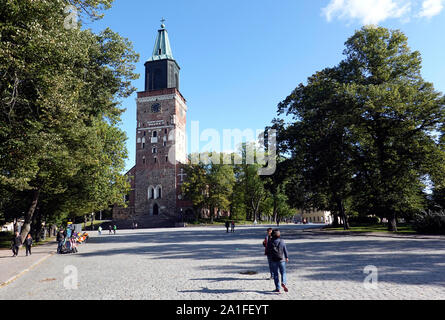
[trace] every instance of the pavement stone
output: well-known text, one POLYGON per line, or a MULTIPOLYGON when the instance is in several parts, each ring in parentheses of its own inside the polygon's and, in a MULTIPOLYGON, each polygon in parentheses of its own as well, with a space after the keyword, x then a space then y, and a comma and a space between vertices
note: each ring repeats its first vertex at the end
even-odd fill
POLYGON ((287 267, 289 292, 278 295, 272 292, 274 288, 273 280, 267 280, 268 268, 262 244, 267 226, 253 227, 238 227, 235 233, 226 233, 224 229, 202 227, 173 229, 133 230, 118 230, 117 235, 91 233, 89 242, 80 246, 77 254, 52 256, 13 282, 0 289, 0 299, 99 299, 186 300, 317 300, 348 299, 360 300, 389 299, 445 299, 445 241, 441 239, 426 239, 337 235, 303 232, 306 226, 294 225, 284 225, 279 227, 290 253, 290 261, 287 267), (365 289, 364 281, 368 274, 364 273, 365 266, 376 266, 378 273, 377 289, 365 289), (72 271, 73 265, 77 271, 78 289, 67 289, 66 285, 75 275, 72 271), (256 271, 255 275, 244 275, 240 273, 251 270, 256 271))

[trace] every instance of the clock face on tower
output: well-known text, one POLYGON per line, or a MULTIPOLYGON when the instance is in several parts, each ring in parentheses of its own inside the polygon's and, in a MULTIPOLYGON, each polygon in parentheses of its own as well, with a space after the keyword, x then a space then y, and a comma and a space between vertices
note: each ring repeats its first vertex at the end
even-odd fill
POLYGON ((159 103, 156 103, 152 105, 151 108, 151 112, 153 113, 157 113, 161 111, 161 107, 159 103))

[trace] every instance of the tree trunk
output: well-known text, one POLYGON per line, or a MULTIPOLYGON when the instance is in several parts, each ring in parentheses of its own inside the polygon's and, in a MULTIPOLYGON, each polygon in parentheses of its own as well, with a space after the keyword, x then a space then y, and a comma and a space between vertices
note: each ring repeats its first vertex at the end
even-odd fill
POLYGON ((278 217, 277 206, 277 200, 275 194, 273 198, 274 199, 273 202, 273 222, 276 222, 278 217))
POLYGON ((23 226, 21 230, 21 235, 20 233, 22 243, 24 241, 31 229, 31 225, 33 218, 34 213, 37 206, 40 193, 40 190, 34 190, 32 196, 32 201, 30 206, 25 216, 25 220, 23 226))
POLYGON ((332 226, 334 227, 338 227, 339 225, 338 219, 338 215, 336 214, 331 214, 333 215, 333 219, 332 226))
POLYGON ((393 213, 388 220, 388 231, 395 232, 397 232, 397 220, 396 213, 393 213))

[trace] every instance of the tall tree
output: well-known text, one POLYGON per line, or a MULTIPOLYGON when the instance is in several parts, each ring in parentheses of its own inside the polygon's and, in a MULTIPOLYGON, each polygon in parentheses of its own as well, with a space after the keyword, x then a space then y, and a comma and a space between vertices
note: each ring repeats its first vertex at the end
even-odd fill
POLYGON ((108 29, 97 35, 88 30, 73 27, 66 29, 64 9, 70 3, 78 6, 82 11, 94 17, 98 17, 96 9, 109 6, 111 1, 90 0, 80 1, 1 1, 0 91, 1 110, 0 115, 0 187, 14 194, 23 194, 21 201, 27 203, 28 208, 25 213, 25 224, 22 230, 22 238, 28 233, 36 209, 41 198, 49 199, 52 195, 66 200, 65 208, 71 203, 70 210, 91 210, 119 200, 128 187, 121 173, 126 152, 124 144, 125 136, 116 126, 120 120, 119 98, 128 97, 134 90, 129 81, 138 77, 133 72, 138 55, 133 52, 129 41, 108 29))
POLYGON ((397 231, 397 216, 418 211, 425 206, 424 199, 425 180, 433 179, 437 185, 444 185, 444 152, 437 141, 436 134, 443 126, 445 113, 443 96, 435 91, 432 84, 424 81, 421 76, 421 62, 420 53, 409 49, 406 36, 398 30, 392 31, 378 27, 365 27, 358 31, 346 42, 345 58, 338 66, 321 71, 309 78, 307 86, 302 84, 284 101, 279 106, 279 113, 293 116, 294 122, 284 126, 282 120, 275 121, 275 125, 281 129, 280 143, 293 159, 302 180, 299 185, 311 199, 317 198, 326 204, 326 208, 343 216, 347 228, 345 205, 352 197, 367 214, 375 214, 389 219, 388 230, 397 231))
POLYGON ((355 139, 358 163, 360 164, 358 189, 363 187, 367 204, 376 214, 389 219, 389 230, 397 231, 397 215, 420 210, 425 206, 422 190, 425 186, 422 179, 426 176, 435 175, 438 181, 443 181, 443 174, 436 174, 444 171, 444 154, 435 140, 435 132, 443 125, 445 113, 443 96, 434 90, 433 84, 424 81, 421 75, 421 57, 419 51, 411 51, 408 45, 406 36, 398 30, 391 31, 384 28, 366 27, 359 31, 346 42, 346 59, 339 65, 346 75, 344 87, 358 120, 349 128, 355 139))

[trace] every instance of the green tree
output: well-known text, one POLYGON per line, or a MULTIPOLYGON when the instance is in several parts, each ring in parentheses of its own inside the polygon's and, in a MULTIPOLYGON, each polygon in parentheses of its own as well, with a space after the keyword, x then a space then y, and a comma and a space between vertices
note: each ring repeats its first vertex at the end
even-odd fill
POLYGON ((111 1, 88 0, 84 1, 11 1, 1 0, 1 14, 0 33, 2 38, 0 49, 0 98, 1 102, 0 125, 0 189, 6 190, 14 198, 20 195, 20 202, 27 205, 22 238, 28 233, 41 199, 49 202, 52 197, 60 201, 57 211, 85 213, 106 207, 109 203, 120 202, 128 187, 122 172, 126 152, 124 144, 125 136, 117 127, 123 110, 119 108, 119 99, 127 97, 134 91, 130 81, 138 77, 133 72, 138 55, 133 52, 129 41, 108 29, 99 34, 77 28, 66 29, 64 9, 67 4, 75 4, 84 13, 94 18, 99 18, 98 9, 109 7, 111 1))
POLYGON ((357 120, 348 127, 354 137, 357 154, 356 158, 359 165, 357 187, 365 192, 363 196, 372 212, 389 220, 389 230, 397 231, 397 216, 419 211, 425 207, 423 188, 425 190, 424 177, 435 176, 437 181, 443 182, 444 162, 444 152, 435 141, 435 132, 443 126, 445 113, 443 96, 434 90, 433 84, 424 81, 421 75, 421 57, 419 51, 411 51, 408 45, 406 36, 398 30, 391 31, 384 28, 366 27, 359 31, 346 42, 346 58, 339 66, 345 73, 344 89, 349 98, 353 115, 357 115, 357 120))
POLYGON ((345 204, 354 199, 354 207, 368 214, 374 214, 389 219, 389 230, 397 231, 397 216, 413 214, 425 207, 424 180, 433 179, 437 185, 442 185, 445 161, 443 148, 437 143, 436 134, 444 126, 444 97, 435 91, 432 84, 424 81, 421 76, 421 62, 420 53, 409 49, 406 36, 398 30, 392 31, 378 27, 365 27, 358 31, 346 42, 345 59, 338 66, 321 71, 309 78, 307 86, 302 84, 284 101, 279 106, 279 112, 292 115, 295 122, 287 126, 278 120, 274 123, 282 130, 281 144, 292 156, 303 180, 299 185, 311 199, 318 198, 314 205, 339 213, 346 220, 345 229, 347 225, 345 204))
POLYGON ((182 190, 186 198, 192 201, 195 210, 198 214, 204 208, 209 210, 210 214, 211 224, 214 220, 215 210, 229 210, 230 206, 235 179, 232 165, 222 164, 223 154, 217 153, 212 153, 208 156, 215 162, 209 161, 199 161, 199 155, 191 155, 189 159, 194 159, 192 163, 184 166, 187 177, 182 186, 182 190))

